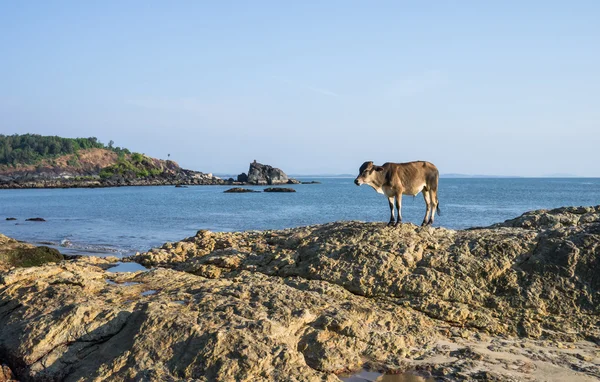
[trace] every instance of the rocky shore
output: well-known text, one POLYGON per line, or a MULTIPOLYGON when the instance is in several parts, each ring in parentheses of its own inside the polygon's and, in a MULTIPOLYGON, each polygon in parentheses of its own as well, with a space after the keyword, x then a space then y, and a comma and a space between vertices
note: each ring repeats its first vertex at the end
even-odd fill
MULTIPOLYGON (((171 161, 162 161, 156 160, 158 164, 168 163, 169 167, 164 166, 165 170, 161 174, 142 177, 113 176, 109 178, 103 178, 98 175, 100 168, 84 172, 80 169, 60 168, 46 168, 40 171, 36 170, 13 172, 9 174, 0 174, 0 189, 56 188, 91 188, 137 186, 155 186, 174 185, 178 186, 201 185, 260 185, 283 184, 299 184, 300 182, 287 176, 282 170, 255 162, 250 164, 249 176, 242 172, 236 179, 231 178, 225 179, 217 177, 210 173, 205 173, 181 168, 175 163, 171 161)), ((310 182, 306 184, 313 184, 319 182, 310 182)))
POLYGON ((187 185, 224 185, 239 184, 239 183, 222 179, 212 175, 198 172, 190 171, 189 174, 183 174, 176 176, 154 176, 142 178, 120 178, 102 179, 97 176, 80 177, 20 179, 12 181, 0 182, 0 189, 17 189, 40 188, 93 188, 112 187, 135 186, 187 185))
POLYGON ((148 267, 148 272, 110 273, 117 258, 84 257, 25 268, 6 263, 0 274, 0 361, 20 380, 138 380, 171 381, 187 379, 202 381, 339 381, 338 376, 366 369, 392 373, 409 371, 440 380, 549 381, 592 381, 600 378, 600 206, 535 211, 490 227, 457 231, 406 224, 390 229, 382 223, 342 222, 283 230, 220 233, 200 230, 197 235, 129 258, 148 267))

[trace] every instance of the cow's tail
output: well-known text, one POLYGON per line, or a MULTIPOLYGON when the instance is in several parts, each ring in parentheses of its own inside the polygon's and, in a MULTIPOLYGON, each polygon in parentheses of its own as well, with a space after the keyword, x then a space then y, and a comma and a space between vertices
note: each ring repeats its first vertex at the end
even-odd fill
POLYGON ((439 199, 437 195, 439 178, 439 173, 436 168, 435 190, 436 204, 436 211, 439 216, 443 215, 442 214, 439 205, 439 199))

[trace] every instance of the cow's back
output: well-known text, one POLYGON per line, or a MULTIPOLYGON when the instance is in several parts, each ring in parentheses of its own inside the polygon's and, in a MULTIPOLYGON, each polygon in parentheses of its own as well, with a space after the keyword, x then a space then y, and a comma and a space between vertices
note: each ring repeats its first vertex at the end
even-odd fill
POLYGON ((439 171, 435 165, 426 161, 412 161, 414 162, 396 163, 386 163, 382 166, 386 172, 386 183, 395 188, 399 186, 398 182, 401 182, 401 188, 407 193, 412 195, 421 191, 423 187, 436 190, 439 176, 439 171))

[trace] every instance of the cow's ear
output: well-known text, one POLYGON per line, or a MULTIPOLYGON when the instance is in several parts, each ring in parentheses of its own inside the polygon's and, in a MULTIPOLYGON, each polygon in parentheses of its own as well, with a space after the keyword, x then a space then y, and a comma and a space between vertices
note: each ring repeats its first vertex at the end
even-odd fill
POLYGON ((384 170, 383 167, 382 167, 379 166, 374 169, 379 172, 380 172, 384 170))

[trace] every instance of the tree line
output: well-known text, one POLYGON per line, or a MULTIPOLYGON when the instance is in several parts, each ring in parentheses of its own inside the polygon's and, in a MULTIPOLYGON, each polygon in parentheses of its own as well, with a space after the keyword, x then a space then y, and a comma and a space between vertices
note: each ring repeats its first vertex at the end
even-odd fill
POLYGON ((0 134, 0 164, 10 165, 25 164, 35 164, 44 159, 48 159, 64 155, 77 153, 79 150, 96 148, 107 149, 118 153, 119 155, 130 154, 129 150, 118 147, 113 147, 112 139, 107 147, 95 137, 83 138, 64 138, 56 136, 44 136, 36 134, 26 134, 4 135, 0 134))

